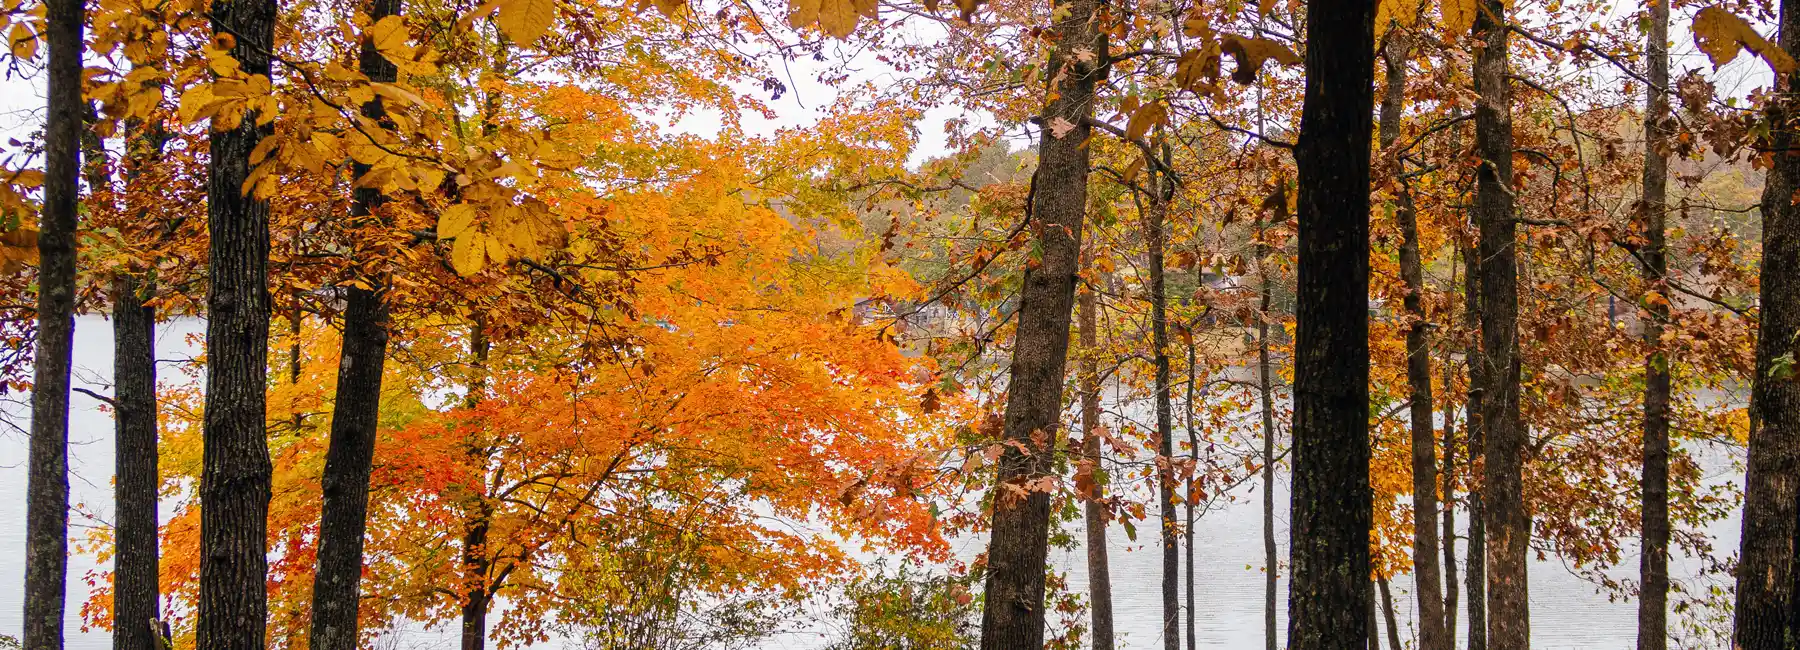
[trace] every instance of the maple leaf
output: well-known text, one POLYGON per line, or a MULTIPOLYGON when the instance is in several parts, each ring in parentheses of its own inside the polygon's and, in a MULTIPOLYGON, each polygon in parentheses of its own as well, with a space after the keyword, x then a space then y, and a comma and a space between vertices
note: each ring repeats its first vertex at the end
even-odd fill
POLYGON ((1058 139, 1064 138, 1068 133, 1074 129, 1076 125, 1062 116, 1056 116, 1050 121, 1048 126, 1053 136, 1058 139))

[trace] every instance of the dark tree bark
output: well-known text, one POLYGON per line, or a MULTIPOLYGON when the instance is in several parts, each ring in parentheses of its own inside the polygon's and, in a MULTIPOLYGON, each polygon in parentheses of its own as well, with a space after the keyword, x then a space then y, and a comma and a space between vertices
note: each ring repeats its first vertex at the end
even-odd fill
POLYGON ((1298 172, 1298 266, 1295 359, 1292 534, 1288 640, 1292 650, 1352 649, 1369 635, 1366 613, 1371 598, 1369 545, 1373 506, 1369 476, 1368 311, 1370 159, 1373 124, 1374 0, 1344 0, 1307 5, 1306 84, 1300 134, 1294 153, 1298 172))
POLYGON ((1171 392, 1171 361, 1168 355, 1166 280, 1164 267, 1165 225, 1168 203, 1173 187, 1172 180, 1166 172, 1151 174, 1151 198, 1146 214, 1145 232, 1147 242, 1154 376, 1154 408, 1159 459, 1158 484, 1161 521, 1163 643, 1165 650, 1180 650, 1180 538, 1178 514, 1174 503, 1175 487, 1171 392))
MULTIPOLYGON (((1667 299, 1645 301, 1649 317, 1643 320, 1643 336, 1651 351, 1645 361, 1641 522, 1640 587, 1637 650, 1667 650, 1667 604, 1669 588, 1668 555, 1670 534, 1668 480, 1671 379, 1670 361, 1660 339, 1670 313, 1667 299)), ((1646 141, 1640 206, 1646 244, 1642 250, 1643 272, 1647 284, 1660 295, 1667 291, 1662 285, 1667 270, 1665 246, 1666 187, 1669 166, 1663 151, 1666 133, 1660 122, 1668 117, 1669 52, 1668 47, 1669 0, 1650 0, 1647 4, 1649 16, 1646 43, 1647 75, 1645 127, 1646 141)))
POLYGON ((1481 348, 1481 324, 1479 255, 1472 242, 1464 245, 1465 328, 1472 334, 1465 353, 1469 387, 1466 408, 1466 447, 1470 456, 1470 480, 1474 485, 1467 495, 1470 515, 1468 539, 1466 588, 1468 596, 1468 650, 1485 650, 1487 637, 1486 616, 1486 541, 1484 508, 1482 502, 1482 470, 1485 453, 1485 437, 1481 421, 1485 363, 1481 348))
MULTIPOLYGON (((383 370, 388 339, 388 310, 385 300, 387 274, 377 271, 364 280, 370 288, 348 286, 341 355, 327 458, 322 479, 323 498, 317 566, 314 581, 310 645, 313 650, 355 650, 359 638, 358 617, 362 561, 370 476, 378 423, 383 370)), ((377 50, 371 38, 364 40, 360 54, 360 71, 376 82, 394 82, 398 70, 377 50)), ((368 224, 384 199, 377 187, 356 187, 349 214, 353 225, 368 224)), ((369 16, 371 23, 400 14, 401 0, 373 0, 369 16)), ((361 115, 378 122, 386 119, 381 97, 377 96, 362 105, 361 115)), ((371 168, 360 161, 352 166, 353 179, 362 178, 371 168)))
POLYGON ((1090 167, 1089 137, 1095 84, 1104 71, 1104 61, 1093 60, 1090 54, 1107 52, 1097 19, 1100 0, 1069 0, 1057 3, 1060 20, 1049 27, 1050 40, 1056 44, 1046 69, 1049 79, 1057 80, 1045 111, 1030 215, 1039 265, 1025 271, 1009 382, 1003 434, 1010 443, 1001 459, 995 488, 982 628, 981 650, 1037 650, 1043 644, 1045 577, 1050 506, 1048 493, 1036 489, 1024 495, 1014 493, 1033 480, 1051 473, 1060 412, 1090 167), (1065 123, 1069 128, 1059 138, 1048 127, 1065 123))
POLYGON ((159 594, 158 501, 159 469, 154 338, 155 308, 144 304, 143 293, 150 289, 136 275, 121 275, 112 282, 112 317, 115 342, 114 387, 116 441, 114 596, 113 650, 159 650, 159 594))
MULTIPOLYGON (((1092 650, 1113 650, 1114 634, 1109 557, 1107 542, 1107 515, 1100 501, 1104 496, 1104 488, 1096 475, 1088 490, 1084 504, 1090 602, 1092 650)), ((1080 407, 1082 434, 1082 453, 1092 472, 1102 472, 1102 449, 1097 431, 1100 426, 1100 395, 1101 385, 1097 359, 1093 354, 1098 345, 1097 324, 1098 317, 1094 292, 1090 287, 1079 294, 1079 331, 1082 354, 1079 365, 1081 386, 1080 407)))
MULTIPOLYGON (((1778 76, 1778 96, 1768 112, 1773 128, 1767 145, 1774 154, 1762 198, 1763 249, 1755 371, 1752 390, 1749 447, 1736 596, 1735 640, 1742 650, 1792 649, 1800 630, 1794 629, 1797 605, 1793 597, 1797 503, 1800 485, 1800 385, 1790 364, 1800 355, 1800 273, 1793 261, 1800 258, 1800 212, 1793 202, 1800 171, 1800 159, 1791 150, 1798 139, 1793 121, 1800 109, 1795 93, 1800 86, 1800 73, 1778 76)), ((1791 54, 1800 53, 1800 0, 1781 0, 1778 29, 1781 47, 1791 54)))
POLYGON ((1368 635, 1366 641, 1369 650, 1382 650, 1380 635, 1380 626, 1379 611, 1377 602, 1372 596, 1368 601, 1368 635))
MULTIPOLYGON (((1402 305, 1410 322, 1407 328, 1407 373, 1410 395, 1414 530, 1412 549, 1414 558, 1415 594, 1419 607, 1419 650, 1451 650, 1446 634, 1442 588, 1437 560, 1437 476, 1429 330, 1423 303, 1424 283, 1416 214, 1410 189, 1403 181, 1395 216, 1403 240, 1399 253, 1400 274, 1406 290, 1402 305)), ((1380 112, 1380 140, 1383 150, 1392 147, 1399 138, 1404 104, 1408 57, 1412 48, 1407 36, 1396 29, 1388 34, 1383 51, 1387 82, 1380 112)), ((1395 157, 1392 171, 1397 179, 1404 171, 1404 165, 1395 157)))
POLYGON ((1529 608, 1527 570, 1530 524, 1521 493, 1526 434, 1519 411, 1520 368, 1516 323, 1518 310, 1516 232, 1512 188, 1512 129, 1507 74, 1509 33, 1504 22, 1505 8, 1501 0, 1482 0, 1474 32, 1482 44, 1473 69, 1478 98, 1476 109, 1477 150, 1481 160, 1477 175, 1476 210, 1479 226, 1483 346, 1485 389, 1482 401, 1482 423, 1486 446, 1483 490, 1490 611, 1487 643, 1496 650, 1527 650, 1529 646, 1529 608))
POLYGON ((82 98, 81 59, 85 13, 85 0, 47 0, 45 34, 49 47, 47 62, 47 120, 44 139, 45 162, 44 203, 40 222, 37 312, 38 328, 33 367, 32 416, 28 460, 23 646, 28 650, 62 650, 68 530, 68 430, 75 303, 77 206, 79 183, 81 137, 85 104, 82 98))
POLYGON ((1258 357, 1258 382, 1262 431, 1262 446, 1263 537, 1265 566, 1264 585, 1264 622, 1265 650, 1278 650, 1277 630, 1279 557, 1274 524, 1275 519, 1274 474, 1276 462, 1273 387, 1274 376, 1270 350, 1268 325, 1272 299, 1272 283, 1266 260, 1268 253, 1264 240, 1264 227, 1260 212, 1254 222, 1256 237, 1255 253, 1259 285, 1259 305, 1257 329, 1258 357))
MULTIPOLYGON (((243 193, 243 183, 251 170, 250 153, 272 130, 250 113, 233 129, 211 131, 208 195, 209 277, 206 352, 208 358, 201 489, 201 560, 196 644, 209 650, 264 650, 266 638, 267 517, 271 468, 265 433, 267 364, 271 304, 267 283, 269 250, 268 203, 243 193)), ((247 75, 268 75, 277 7, 273 0, 218 0, 211 5, 215 34, 231 34, 236 41, 231 52, 247 75)))
MULTIPOLYGON (((114 343, 115 459, 115 545, 113 591, 113 650, 159 650, 166 641, 160 613, 158 519, 159 458, 154 332, 157 311, 144 300, 155 293, 155 284, 143 273, 151 261, 141 260, 113 279, 111 290, 114 343)), ((144 191, 142 170, 160 160, 168 134, 159 122, 143 122, 127 121, 124 172, 126 192, 144 191)), ((104 168, 89 161, 90 177, 104 177, 104 168)), ((91 132, 91 150, 102 151, 97 133, 91 132)))

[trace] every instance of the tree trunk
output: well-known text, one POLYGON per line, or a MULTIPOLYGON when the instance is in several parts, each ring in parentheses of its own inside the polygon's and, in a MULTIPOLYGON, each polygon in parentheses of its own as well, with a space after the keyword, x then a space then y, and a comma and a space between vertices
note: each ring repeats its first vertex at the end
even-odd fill
MULTIPOLYGON (((370 288, 348 287, 341 354, 327 458, 322 479, 323 500, 313 597, 313 613, 310 644, 311 650, 356 650, 358 639, 358 617, 362 561, 370 476, 378 423, 383 370, 389 333, 385 273, 378 271, 364 280, 370 288)), ((394 82, 397 68, 376 49, 372 39, 363 40, 359 70, 374 82, 394 82)), ((356 187, 349 214, 353 225, 367 224, 384 199, 377 187, 356 187)), ((400 14, 401 0, 373 0, 369 17, 371 23, 400 14)), ((386 118, 382 100, 378 95, 361 106, 362 115, 377 123, 386 118)), ((367 174, 371 166, 358 162, 352 168, 353 181, 367 174)))
MULTIPOLYGON (((469 512, 464 524, 462 575, 461 650, 484 650, 488 611, 493 592, 488 576, 492 567, 487 542, 492 510, 485 493, 487 480, 486 471, 488 448, 485 441, 470 440, 467 451, 474 467, 479 468, 476 477, 477 485, 470 487, 469 512)), ((485 331, 485 322, 478 316, 470 329, 470 349, 474 371, 464 401, 465 408, 472 408, 482 400, 487 383, 486 372, 491 346, 485 331)))
POLYGON ((981 650, 1038 650, 1043 643, 1045 576, 1050 509, 1049 494, 1038 489, 1021 496, 1012 492, 1052 472, 1064 379, 1090 167, 1089 137, 1094 88, 1105 62, 1090 59, 1093 53, 1106 53, 1105 38, 1098 29, 1097 0, 1069 0, 1060 4, 1055 15, 1066 16, 1049 30, 1051 42, 1057 43, 1047 67, 1048 77, 1055 81, 1042 120, 1039 160, 1030 207, 1038 265, 1025 270, 1005 411, 1004 437, 1009 443, 1001 459, 996 481, 982 628, 981 650), (1059 121, 1073 125, 1058 138, 1047 125, 1059 121))
MULTIPOLYGON (((1441 491, 1443 500, 1441 537, 1442 565, 1444 571, 1443 604, 1444 622, 1443 629, 1446 647, 1453 650, 1456 646, 1456 633, 1458 621, 1459 595, 1455 542, 1455 453, 1455 423, 1453 407, 1448 399, 1444 402, 1443 417, 1444 426, 1442 440, 1443 470, 1440 474, 1441 491)), ((1450 366, 1446 363, 1445 376, 1449 378, 1450 366)))
POLYGON ((1403 650, 1397 620, 1394 601, 1391 592, 1389 579, 1384 576, 1377 579, 1383 612, 1386 632, 1390 650, 1403 650))
POLYGON ((1082 354, 1080 358, 1082 449, 1085 460, 1090 464, 1091 482, 1084 504, 1090 602, 1092 650, 1112 650, 1114 646, 1113 618, 1107 533, 1107 517, 1101 500, 1104 496, 1104 487, 1101 483, 1102 459, 1101 441, 1097 433, 1100 423, 1100 384, 1098 360, 1093 356, 1098 347, 1097 326, 1097 310, 1094 291, 1090 288, 1081 292, 1079 298, 1079 329, 1082 354))
POLYGON ((85 4, 83 0, 47 0, 45 31, 49 46, 47 62, 47 120, 44 138, 45 163, 44 200, 38 237, 38 328, 33 367, 32 416, 28 460, 23 646, 27 650, 62 650, 68 530, 68 432, 75 301, 80 142, 85 104, 82 98, 81 77, 85 4))
POLYGON ((1659 123, 1668 116, 1669 53, 1668 46, 1669 0, 1648 1, 1649 22, 1646 47, 1649 84, 1646 90, 1645 134, 1646 138, 1641 203, 1646 241, 1643 254, 1645 280, 1660 299, 1645 300, 1649 316, 1643 320, 1643 336, 1650 351, 1645 360, 1645 377, 1641 516, 1640 591, 1638 621, 1638 650, 1666 650, 1668 643, 1667 627, 1669 522, 1668 481, 1671 374, 1670 361, 1660 340, 1670 312, 1663 281, 1666 271, 1665 236, 1667 161, 1663 151, 1665 132, 1659 123))
MULTIPOLYGON (((242 185, 252 168, 250 154, 259 141, 273 131, 250 113, 234 129, 211 131, 208 196, 209 276, 206 352, 208 358, 201 490, 201 559, 196 646, 210 650, 261 650, 265 649, 267 601, 267 524, 271 468, 265 433, 268 335, 271 315, 267 276, 269 250, 268 203, 244 194, 242 185)), ((247 75, 269 75, 276 7, 274 0, 217 0, 212 6, 215 34, 231 34, 236 40, 231 52, 247 75)))
POLYGON ((1368 650, 1382 650, 1380 636, 1380 621, 1377 601, 1371 597, 1368 601, 1367 609, 1368 627, 1368 635, 1366 641, 1368 650))
MULTIPOLYGON (((115 459, 115 544, 113 594, 113 650, 160 650, 166 642, 160 611, 158 490, 160 485, 155 356, 156 309, 145 304, 145 297, 155 294, 155 284, 141 273, 153 260, 138 260, 142 267, 131 267, 113 279, 111 290, 114 341, 115 459)), ((159 162, 169 135, 160 122, 127 121, 124 168, 125 193, 152 191, 143 185, 142 170, 159 162)), ((101 150, 97 132, 93 149, 101 150)), ((146 86, 161 85, 156 81, 145 81, 146 86)))
POLYGON ((1351 649, 1369 634, 1366 612, 1370 598, 1370 538, 1373 504, 1370 484, 1368 302, 1369 251, 1370 135, 1372 128, 1375 0, 1343 0, 1307 5, 1306 84, 1300 135, 1294 152, 1298 173, 1298 266, 1295 359, 1293 471, 1289 643, 1292 650, 1351 649))
POLYGON ((1265 568, 1264 603, 1265 650, 1278 650, 1277 626, 1279 557, 1274 524, 1275 519, 1274 474, 1276 462, 1273 387, 1273 370, 1270 351, 1268 323, 1272 299, 1272 284, 1265 257, 1268 253, 1261 214, 1259 212, 1254 225, 1256 236, 1255 254, 1260 286, 1257 332, 1258 352, 1258 379, 1263 439, 1262 457, 1263 535, 1265 568))
POLYGON ((1485 364, 1481 348, 1481 324, 1479 255, 1472 242, 1464 245, 1465 327, 1472 335, 1465 353, 1468 378, 1468 390, 1465 419, 1466 423, 1466 446, 1470 459, 1469 479, 1474 484, 1468 494, 1470 519, 1468 536, 1466 589, 1468 596, 1468 650, 1485 650, 1487 637, 1486 618, 1486 556, 1485 511, 1482 501, 1482 470, 1485 454, 1485 437, 1481 419, 1485 364))
MULTIPOLYGON (((1796 336, 1800 336, 1800 274, 1792 262, 1800 257, 1800 214, 1792 199, 1800 176, 1800 159, 1791 150, 1798 140, 1792 122, 1797 112, 1795 93, 1800 86, 1800 73, 1778 77, 1778 97, 1770 111, 1772 166, 1767 175, 1762 202, 1763 249, 1759 303, 1758 338, 1751 402, 1751 423, 1737 585, 1735 640, 1743 650, 1788 649, 1794 647, 1794 589, 1796 501, 1800 478, 1800 382, 1795 379, 1796 336)), ((1780 44, 1789 54, 1800 53, 1800 0, 1781 0, 1779 24, 1780 44)))
POLYGON ((1516 322, 1518 309, 1516 235, 1512 188, 1512 130, 1507 75, 1509 34, 1504 22, 1506 10, 1501 0, 1482 0, 1474 33, 1483 43, 1473 69, 1479 99, 1476 106, 1477 150, 1482 160, 1477 174, 1476 212, 1478 216, 1482 303, 1482 344, 1486 369, 1482 412, 1486 449, 1484 471, 1483 502, 1487 543, 1487 571, 1492 612, 1488 619, 1488 643, 1496 650, 1526 650, 1529 646, 1529 610, 1527 568, 1530 522, 1522 500, 1522 476, 1526 436, 1519 409, 1520 368, 1516 322))
POLYGON ((1169 196, 1162 186, 1172 186, 1172 180, 1166 172, 1150 175, 1152 194, 1146 216, 1145 230, 1148 250, 1149 291, 1154 371, 1154 410, 1159 459, 1158 484, 1161 521, 1163 647, 1167 650, 1180 650, 1180 538, 1178 514, 1174 503, 1176 482, 1174 467, 1171 391, 1171 365, 1168 353, 1166 282, 1164 265, 1165 225, 1169 196))
POLYGON ((114 594, 113 650, 159 650, 159 598, 158 497, 159 478, 157 441, 158 433, 154 347, 155 308, 145 305, 141 293, 150 291, 137 275, 120 275, 112 284, 112 313, 115 342, 114 385, 116 443, 114 594))
MULTIPOLYGON (((1187 650, 1196 650, 1197 609, 1196 604, 1194 541, 1196 521, 1196 502, 1200 486, 1195 483, 1202 475, 1199 471, 1199 447, 1194 418, 1197 352, 1190 325, 1188 329, 1187 341, 1188 355, 1186 394, 1185 400, 1187 437, 1190 445, 1190 460, 1195 468, 1195 473, 1189 480, 1189 488, 1184 501, 1186 523, 1185 527, 1186 565, 1185 579, 1187 619, 1186 632, 1187 650)), ((1198 271, 1195 278, 1197 285, 1200 280, 1198 271)))
MULTIPOLYGON (((1417 220, 1410 190, 1402 181, 1395 218, 1403 239, 1399 254, 1400 274, 1406 290, 1402 305, 1410 322, 1407 329, 1407 373, 1410 395, 1414 530, 1413 547, 1416 598, 1419 605, 1420 650, 1451 650, 1445 634, 1444 604, 1437 560, 1437 480, 1429 327, 1423 304, 1424 283, 1417 220)), ((1392 147, 1400 135, 1410 42, 1403 32, 1390 30, 1383 52, 1387 76, 1385 97, 1381 105, 1380 139, 1383 150, 1392 147)), ((1396 157, 1393 172, 1397 179, 1404 171, 1404 165, 1396 157)))

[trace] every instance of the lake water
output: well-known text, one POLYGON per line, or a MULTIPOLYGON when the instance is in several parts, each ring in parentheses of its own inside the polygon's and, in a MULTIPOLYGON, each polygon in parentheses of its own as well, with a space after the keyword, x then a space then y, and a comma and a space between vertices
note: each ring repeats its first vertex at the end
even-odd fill
MULTIPOLYGON (((1205 648, 1262 648, 1263 590, 1260 495, 1252 484, 1236 491, 1237 500, 1206 514, 1196 526, 1198 645, 1205 648)), ((1533 647, 1542 649, 1605 650, 1635 646, 1635 603, 1612 602, 1595 586, 1571 574, 1557 557, 1531 564, 1533 647)), ((11 425, 0 424, 0 619, 0 634, 17 636, 21 630, 26 436, 12 424, 24 428, 28 396, 7 394, 3 406, 11 425)), ((1134 544, 1117 528, 1109 532, 1117 625, 1122 648, 1160 648, 1160 548, 1151 531, 1134 544)), ((71 416, 71 499, 81 512, 71 515, 71 526, 83 527, 111 519, 112 422, 96 400, 76 393, 71 416)), ((109 323, 99 317, 83 317, 76 330, 75 383, 103 394, 109 393, 112 353, 109 323)), ((111 646, 107 633, 82 631, 78 608, 87 596, 86 574, 97 568, 90 556, 72 558, 68 583, 67 646, 73 650, 103 650, 111 646)), ((158 333, 158 359, 181 362, 198 351, 187 338, 204 330, 199 320, 165 324, 158 333)), ((397 648, 456 648, 455 638, 442 630, 407 629, 386 646, 397 648)), ((819 647, 824 639, 814 626, 803 624, 760 645, 770 650, 819 647)), ((1066 572, 1072 585, 1085 592, 1085 551, 1076 549, 1052 551, 1052 564, 1066 572)), ((1403 576, 1392 583, 1403 638, 1411 638, 1412 601, 1410 584, 1403 576)), ((1738 523, 1734 516, 1709 528, 1718 554, 1729 555, 1735 549, 1738 523)), ((1278 541, 1285 546, 1287 487, 1283 476, 1276 487, 1278 541)), ((1734 479, 1729 456, 1715 453, 1709 462, 1716 482, 1734 479)), ((957 554, 970 558, 984 549, 985 538, 960 541, 957 554)), ((1678 557, 1671 566, 1677 580, 1694 575, 1694 562, 1678 557)), ((164 382, 181 380, 173 363, 159 368, 164 382)), ((1618 577, 1635 574, 1636 557, 1630 556, 1618 577)), ((1279 602, 1285 607, 1285 578, 1279 602)))

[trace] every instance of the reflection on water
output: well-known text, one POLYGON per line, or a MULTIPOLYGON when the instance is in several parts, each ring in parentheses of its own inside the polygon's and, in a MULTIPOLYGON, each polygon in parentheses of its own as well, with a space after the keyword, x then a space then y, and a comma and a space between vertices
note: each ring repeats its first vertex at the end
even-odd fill
MULTIPOLYGON (((1236 500, 1205 514, 1196 527, 1198 646, 1208 648, 1262 648, 1263 592, 1260 494, 1252 483, 1237 489, 1236 500)), ((1635 644, 1635 604, 1611 601, 1593 585, 1572 575, 1556 557, 1534 562, 1531 569, 1533 647, 1542 650, 1627 649, 1635 644)), ((1132 543, 1116 525, 1111 533, 1116 623, 1122 648, 1160 648, 1160 546, 1152 533, 1132 543)), ((24 506, 26 439, 19 429, 0 424, 0 544, 0 634, 19 635, 22 609, 24 506)), ((76 394, 71 415, 72 502, 101 521, 111 520, 112 422, 94 399, 76 394)), ((95 316, 78 319, 75 365, 77 385, 108 393, 112 353, 109 323, 95 316)), ((77 556, 70 564, 67 647, 73 650, 105 650, 111 639, 101 631, 82 632, 78 609, 88 594, 85 575, 96 567, 91 557, 77 556)), ((199 321, 182 321, 159 328, 159 359, 182 359, 195 352, 185 337, 203 330, 199 321)), ((1085 551, 1078 548, 1052 550, 1052 564, 1069 575, 1070 584, 1086 592, 1085 551)), ((1403 638, 1410 639, 1413 606, 1410 582, 1403 576, 1392 583, 1403 638)), ((1733 554, 1739 524, 1734 516, 1708 528, 1720 556, 1733 554)), ((410 629, 400 647, 455 647, 453 635, 410 629)), ((771 639, 766 648, 817 647, 817 634, 795 634, 771 639)), ((1281 476, 1276 493, 1278 541, 1285 546, 1287 485, 1281 476)), ((24 427, 24 396, 6 394, 4 408, 10 422, 24 427)), ((1705 461, 1716 481, 1732 479, 1729 457, 1717 455, 1705 461)), ((1694 574, 1695 562, 1678 557, 1670 569, 1677 579, 1694 574)), ((984 549, 985 538, 960 542, 959 555, 970 558, 984 549)), ((1627 555, 1619 578, 1635 573, 1636 555, 1627 555)), ((76 514, 71 519, 72 526, 92 526, 95 520, 76 514)), ((179 380, 173 368, 162 368, 163 381, 179 380)), ((1285 582, 1281 580, 1279 604, 1285 609, 1285 582)))

